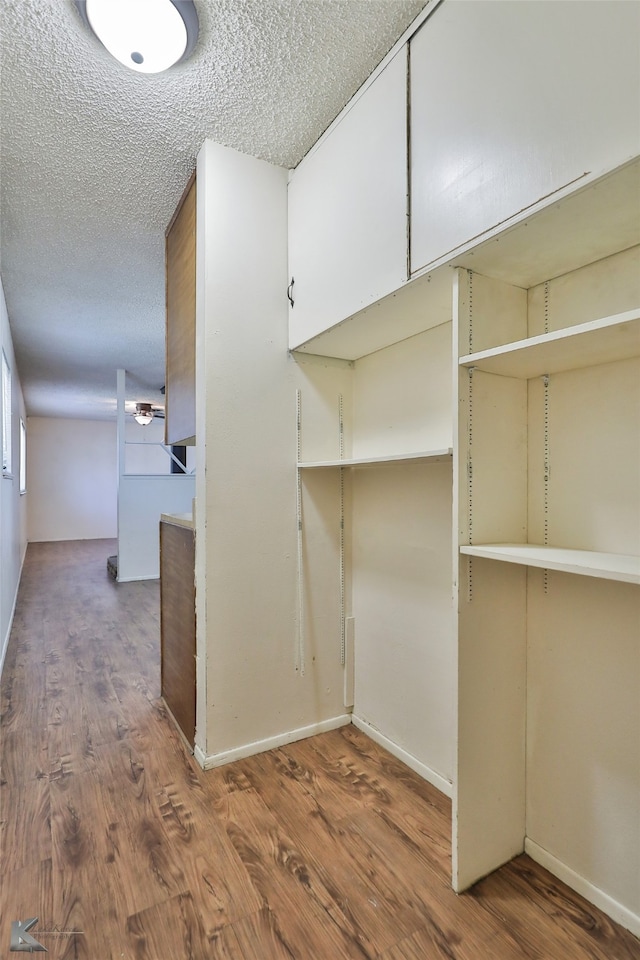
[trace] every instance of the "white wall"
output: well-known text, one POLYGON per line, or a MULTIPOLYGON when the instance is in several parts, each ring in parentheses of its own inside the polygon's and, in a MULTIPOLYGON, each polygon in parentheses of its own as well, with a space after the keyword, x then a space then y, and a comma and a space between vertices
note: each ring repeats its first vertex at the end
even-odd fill
POLYGON ((154 418, 150 424, 144 426, 137 423, 131 416, 127 416, 125 423, 125 453, 124 472, 128 474, 167 474, 171 472, 171 461, 169 455, 157 443, 163 443, 164 437, 164 421, 154 418))
MULTIPOLYGON (((171 459, 167 452, 158 444, 164 444, 164 420, 155 416, 150 424, 143 426, 137 423, 131 416, 127 416, 125 424, 125 438, 126 442, 124 472, 128 474, 141 475, 165 475, 171 473, 171 459)), ((195 466, 195 448, 190 445, 187 449, 187 469, 192 470, 195 466)))
POLYGON ((528 570, 527 751, 527 851, 565 879, 567 868, 573 875, 567 881, 589 897, 601 893, 597 902, 636 933, 640 933, 640 751, 638 743, 640 728, 640 646, 638 642, 640 618, 639 589, 636 585, 550 572, 546 591, 543 571, 528 570))
POLYGON ((124 581, 159 578, 159 524, 161 514, 192 513, 192 505, 195 492, 195 477, 183 474, 148 476, 141 475, 120 477, 118 494, 118 581, 124 581))
MULTIPOLYGON (((345 471, 342 491, 338 469, 302 469, 303 556, 306 629, 316 631, 328 646, 340 638, 340 611, 334 608, 340 593, 340 503, 344 499, 345 612, 347 616, 346 659, 354 655, 353 721, 450 796, 455 754, 454 671, 455 637, 451 577, 452 463, 432 463, 396 463, 345 471)), ((451 321, 351 362, 312 355, 295 355, 301 388, 301 461, 333 460, 340 457, 339 408, 344 426, 344 458, 384 457, 452 447, 451 321)), ((451 300, 451 279, 449 275, 449 313, 451 300)))
MULTIPOLYGON (((159 522, 162 514, 192 514, 195 491, 195 476, 182 473, 171 474, 172 459, 164 445, 164 420, 156 416, 148 425, 140 425, 130 416, 125 416, 123 406, 119 406, 117 433, 121 459, 118 466, 119 472, 117 499, 118 505, 118 582, 160 578, 159 522)), ((187 448, 187 469, 194 468, 194 448, 187 448)), ((118 371, 118 387, 119 399, 126 375, 123 371, 118 371)))
POLYGON ((296 469, 295 396, 297 369, 287 355, 287 171, 207 141, 198 157, 197 426, 196 565, 198 683, 196 744, 199 758, 212 764, 295 737, 297 731, 344 719, 343 680, 339 645, 325 635, 308 639, 305 676, 296 667, 296 536, 295 487, 296 469))
POLYGON ((163 425, 160 420, 144 427, 128 421, 125 428, 126 440, 135 442, 126 446, 126 468, 137 476, 125 477, 119 505, 117 465, 117 426, 114 422, 45 418, 28 418, 28 486, 29 490, 28 539, 33 542, 62 540, 118 538, 119 578, 127 580, 159 577, 158 524, 161 513, 190 512, 195 488, 193 476, 170 475, 170 457, 154 443, 163 439, 163 425))
MULTIPOLYGON (((26 420, 23 398, 16 364, 6 305, 0 280, 0 347, 4 352, 11 369, 12 377, 12 475, 0 477, 0 670, 3 663, 10 632, 22 565, 26 548, 26 506, 27 496, 21 496, 19 490, 19 418, 26 420)), ((2 422, 2 399, 0 395, 0 422, 2 422)))
POLYGON ((355 620, 355 691, 354 716, 386 738, 388 748, 398 747, 407 755, 402 758, 450 796, 455 752, 454 679, 454 640, 451 575, 451 536, 452 484, 451 465, 447 462, 356 471, 353 492, 353 613, 355 620))
POLYGON ((28 454, 27 481, 29 492, 28 517, 28 538, 30 542, 87 539, 115 538, 117 534, 117 503, 116 426, 115 422, 44 418, 28 418, 28 454))
MULTIPOLYGON (((455 752, 454 677, 454 652, 455 644, 451 576, 452 467, 449 462, 355 471, 353 482, 353 613, 355 620, 355 692, 354 715, 406 754, 403 758, 446 793, 450 794, 455 752)), ((451 323, 445 323, 354 362, 353 456, 370 456, 452 447, 451 323)))

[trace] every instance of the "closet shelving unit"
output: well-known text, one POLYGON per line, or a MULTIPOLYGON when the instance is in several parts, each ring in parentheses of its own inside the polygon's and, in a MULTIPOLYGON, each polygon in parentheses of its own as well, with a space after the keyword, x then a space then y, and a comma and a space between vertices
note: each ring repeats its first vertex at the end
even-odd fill
POLYGON ((636 160, 551 204, 536 215, 459 256, 454 304, 457 342, 458 424, 454 455, 458 597, 458 751, 454 793, 453 884, 460 891, 524 850, 617 918, 637 930, 640 900, 637 876, 637 807, 628 797, 640 795, 637 730, 637 702, 640 553, 640 164, 636 160), (605 824, 616 821, 615 838, 605 824))
POLYGON ((299 555, 299 621, 304 624, 304 645, 310 653, 313 641, 307 634, 321 610, 333 610, 331 601, 316 599, 322 576, 340 612, 321 642, 334 644, 345 666, 345 707, 352 707, 355 722, 446 792, 451 793, 453 727, 451 549, 453 430, 451 355, 451 272, 450 268, 422 286, 428 296, 411 294, 405 311, 395 312, 400 298, 388 298, 396 336, 381 322, 385 307, 365 311, 373 324, 370 339, 361 315, 306 344, 304 352, 296 353, 300 382, 298 463, 299 555), (398 582, 404 581, 405 602, 397 603, 398 582))
MULTIPOLYGON (((298 454, 299 487, 319 530, 336 521, 336 497, 346 503, 347 529, 340 560, 343 616, 354 616, 357 649, 354 711, 427 777, 453 796, 453 887, 460 892, 524 850, 633 929, 640 911, 637 871, 637 808, 627 798, 640 795, 637 741, 629 727, 637 713, 637 633, 640 572, 640 459, 638 418, 640 370, 640 160, 560 194, 536 211, 435 263, 400 291, 299 347, 303 402, 315 429, 322 421, 335 440, 310 440, 298 454), (418 416, 408 398, 406 424, 384 422, 385 404, 405 381, 428 391, 418 416), (426 504, 447 524, 447 544, 440 532, 427 544, 428 519, 412 525, 411 514, 426 504), (347 441, 338 449, 336 422, 326 413, 344 391, 347 441), (404 584, 428 553, 436 558, 412 594, 404 584), (440 721, 447 708, 428 685, 432 677, 456 706, 451 723, 440 721), (393 441, 387 449, 371 427, 377 416, 393 441), (401 622, 420 594, 425 596, 419 619, 401 622), (349 361, 339 371, 326 361, 326 383, 322 384, 322 357, 349 361), (382 573, 385 536, 389 542, 388 575, 382 573), (599 767, 613 756, 617 767, 605 776, 599 767), (378 513, 391 503, 388 517, 378 527, 378 513), (316 363, 305 385, 304 363, 316 363), (366 389, 358 400, 360 369, 366 389), (444 569, 447 582, 432 588, 444 569), (597 776, 597 797, 588 785, 597 776)), ((317 537, 310 533, 304 556, 312 557, 317 537)))
MULTIPOLYGON (((460 357, 460 367, 504 377, 528 380, 640 357, 640 308, 627 311, 460 357)), ((493 544, 461 545, 462 554, 541 568, 633 583, 640 583, 640 556, 563 548, 537 544, 493 544)))

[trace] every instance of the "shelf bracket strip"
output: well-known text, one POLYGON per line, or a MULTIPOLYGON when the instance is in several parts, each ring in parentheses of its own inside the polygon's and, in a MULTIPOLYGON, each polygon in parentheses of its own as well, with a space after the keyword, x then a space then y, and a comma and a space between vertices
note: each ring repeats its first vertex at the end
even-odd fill
MULTIPOLYGON (((550 442, 549 419, 549 388, 550 378, 547 373, 542 377, 544 388, 544 413, 543 466, 543 544, 548 547, 549 539, 549 496, 550 474, 550 442)), ((546 568, 544 571, 544 592, 548 594, 549 572, 546 568)))
MULTIPOLYGON (((304 623, 304 578, 303 555, 303 528, 302 505, 302 481, 300 468, 296 466, 296 512, 297 534, 297 632, 296 655, 296 668, 302 677, 305 673, 305 646, 304 623)), ((297 465, 301 460, 301 390, 297 389, 296 394, 296 421, 297 443, 297 465)))
MULTIPOLYGON (((340 649, 341 665, 344 666, 346 661, 346 601, 345 578, 345 511, 344 488, 344 468, 340 468, 340 535, 339 558, 340 600, 340 649)), ((340 393, 338 403, 339 427, 339 459, 344 460, 344 429, 343 406, 343 397, 340 393)))
MULTIPOLYGON (((473 545, 473 387, 474 367, 468 367, 468 442, 467 465, 468 495, 468 544, 473 545)), ((467 567, 467 598, 470 603, 473 598, 473 558, 469 555, 467 567)))

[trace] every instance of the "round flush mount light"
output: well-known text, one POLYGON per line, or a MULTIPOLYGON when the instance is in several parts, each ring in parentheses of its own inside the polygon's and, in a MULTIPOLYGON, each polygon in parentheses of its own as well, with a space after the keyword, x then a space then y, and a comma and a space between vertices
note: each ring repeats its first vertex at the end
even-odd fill
POLYGON ((198 33, 198 17, 193 0, 76 0, 76 4, 83 18, 110 54, 127 67, 138 72, 151 74, 161 72, 188 57, 195 45, 198 33))

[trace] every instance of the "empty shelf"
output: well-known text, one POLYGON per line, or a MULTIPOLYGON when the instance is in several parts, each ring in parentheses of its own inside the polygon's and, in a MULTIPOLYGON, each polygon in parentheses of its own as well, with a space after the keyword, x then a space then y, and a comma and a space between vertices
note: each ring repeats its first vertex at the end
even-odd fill
POLYGON ((297 466, 301 469, 314 469, 334 467, 361 467, 401 463, 419 463, 442 462, 452 458, 452 448, 446 448, 433 451, 425 451, 403 454, 383 455, 379 456, 307 462, 299 462, 297 466))
POLYGON ((640 583, 640 557, 636 556, 560 548, 531 544, 519 544, 497 543, 459 547, 462 554, 594 577, 632 583, 640 583))
POLYGON ((499 375, 524 379, 602 364, 640 356, 640 308, 527 339, 513 342, 459 358, 460 365, 499 375))

